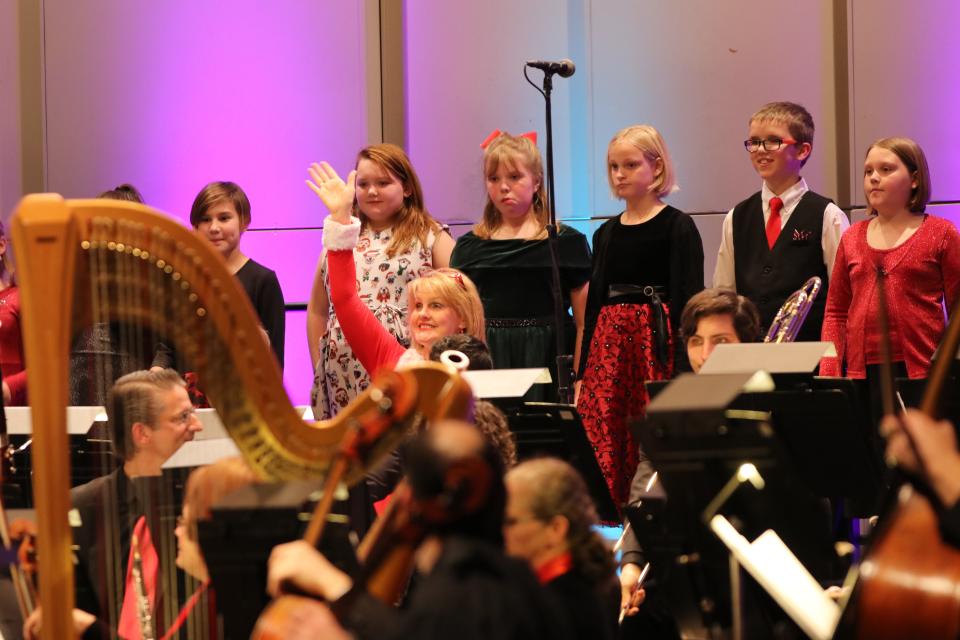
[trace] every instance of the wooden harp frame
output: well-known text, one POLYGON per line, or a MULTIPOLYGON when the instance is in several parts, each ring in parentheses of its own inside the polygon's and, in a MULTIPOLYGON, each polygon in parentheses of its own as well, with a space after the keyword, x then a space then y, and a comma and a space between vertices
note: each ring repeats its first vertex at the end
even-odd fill
MULTIPOLYGON (((11 223, 12 238, 17 252, 24 339, 33 421, 34 502, 37 510, 40 599, 44 606, 43 638, 73 637, 74 586, 70 528, 68 524, 70 469, 66 415, 69 355, 73 326, 96 323, 104 311, 91 298, 109 301, 111 313, 131 324, 141 323, 159 329, 185 357, 202 382, 204 391, 246 460, 263 479, 275 481, 322 477, 347 427, 347 420, 313 423, 304 422, 289 401, 282 384, 281 373, 247 296, 216 251, 179 222, 140 204, 102 199, 66 200, 55 194, 35 194, 23 198, 11 223)), ((416 367, 417 408, 429 418, 439 415, 466 415, 472 396, 466 383, 440 363, 429 363, 416 367)), ((361 397, 355 410, 362 412, 375 407, 369 398, 361 397)), ((348 480, 359 478, 362 468, 349 472, 348 480)))

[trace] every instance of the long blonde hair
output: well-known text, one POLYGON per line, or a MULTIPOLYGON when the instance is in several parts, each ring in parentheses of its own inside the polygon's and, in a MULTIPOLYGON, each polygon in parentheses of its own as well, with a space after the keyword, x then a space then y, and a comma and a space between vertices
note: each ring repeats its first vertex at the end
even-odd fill
MULTIPOLYGON (((540 184, 534 195, 532 204, 533 214, 539 225, 540 230, 536 237, 544 235, 548 221, 547 197, 544 182, 543 160, 535 142, 526 137, 516 136, 503 132, 485 148, 483 162, 485 178, 498 170, 502 163, 510 167, 523 166, 540 184)), ((481 221, 474 226, 473 231, 476 236, 482 239, 489 239, 502 223, 501 215, 488 194, 481 221)))
MULTIPOLYGON (((361 160, 368 160, 395 177, 402 184, 405 194, 403 203, 392 219, 392 236, 386 250, 387 255, 391 258, 410 249, 414 242, 418 240, 422 246, 427 247, 429 233, 440 234, 441 227, 425 208, 423 193, 419 179, 407 155, 402 148, 392 144, 385 143, 365 147, 358 153, 356 164, 357 168, 361 160)), ((353 205, 353 214, 360 219, 363 229, 370 223, 367 217, 360 209, 356 198, 353 205)))
MULTIPOLYGON (((441 267, 408 283, 409 309, 413 310, 415 295, 434 295, 452 308, 465 325, 464 332, 477 338, 485 343, 485 316, 477 288, 468 276, 455 269, 441 267)), ((410 311, 407 316, 412 320, 413 316, 410 311)))

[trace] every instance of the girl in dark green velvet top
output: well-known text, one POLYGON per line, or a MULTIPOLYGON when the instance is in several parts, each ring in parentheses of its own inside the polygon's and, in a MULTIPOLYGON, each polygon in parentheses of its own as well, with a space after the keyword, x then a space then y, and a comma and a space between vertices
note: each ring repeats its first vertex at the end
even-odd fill
MULTIPOLYGON (((485 145, 484 164, 488 197, 482 219, 471 231, 459 239, 451 257, 451 265, 467 274, 478 287, 487 320, 487 340, 495 368, 549 367, 554 380, 556 351, 554 330, 551 265, 546 230, 548 213, 543 178, 543 164, 533 136, 516 136, 499 132, 485 145)), ((590 252, 585 236, 571 227, 561 225, 558 230, 561 277, 565 308, 572 308, 572 317, 568 316, 564 333, 568 341, 568 353, 579 349, 591 262, 590 252)), ((555 385, 540 384, 533 387, 525 400, 556 400, 555 385)))

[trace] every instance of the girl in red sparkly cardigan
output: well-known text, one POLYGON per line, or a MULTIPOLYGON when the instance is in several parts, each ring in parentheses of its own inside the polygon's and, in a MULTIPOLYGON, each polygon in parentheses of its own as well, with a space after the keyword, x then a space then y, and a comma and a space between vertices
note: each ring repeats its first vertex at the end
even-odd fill
POLYGON ((871 218, 853 225, 841 239, 830 284, 821 339, 835 343, 837 358, 823 358, 820 371, 822 375, 858 378, 873 383, 879 379, 874 370, 881 363, 878 300, 876 281, 878 267, 887 275, 885 287, 889 312, 892 362, 898 375, 919 378, 927 376, 932 356, 945 329, 945 317, 960 293, 960 234, 951 222, 924 212, 931 193, 929 172, 923 151, 914 141, 904 138, 884 138, 870 146, 865 160, 863 186, 871 218))

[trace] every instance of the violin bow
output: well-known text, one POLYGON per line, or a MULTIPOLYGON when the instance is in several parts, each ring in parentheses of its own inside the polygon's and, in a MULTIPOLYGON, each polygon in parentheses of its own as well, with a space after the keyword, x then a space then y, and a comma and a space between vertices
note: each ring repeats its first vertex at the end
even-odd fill
POLYGON ((878 264, 876 272, 876 286, 879 310, 878 317, 881 335, 880 342, 881 363, 880 368, 881 398, 883 417, 894 416, 896 412, 894 399, 895 387, 892 364, 892 351, 890 339, 890 333, 889 312, 887 304, 886 287, 886 272, 878 264))

